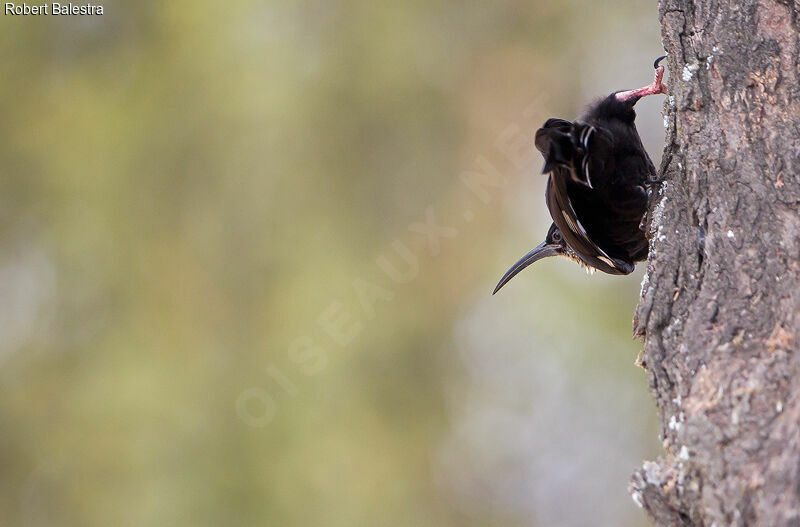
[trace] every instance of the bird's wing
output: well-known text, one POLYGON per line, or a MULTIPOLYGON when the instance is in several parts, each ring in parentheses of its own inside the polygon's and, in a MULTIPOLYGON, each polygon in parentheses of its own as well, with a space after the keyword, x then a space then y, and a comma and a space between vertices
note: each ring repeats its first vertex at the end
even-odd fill
POLYGON ((601 271, 611 274, 623 275, 631 273, 634 269, 634 264, 610 256, 592 240, 577 215, 567 189, 569 180, 574 180, 574 174, 570 173, 571 169, 560 166, 554 168, 548 179, 546 190, 546 202, 551 216, 567 244, 584 263, 601 271))

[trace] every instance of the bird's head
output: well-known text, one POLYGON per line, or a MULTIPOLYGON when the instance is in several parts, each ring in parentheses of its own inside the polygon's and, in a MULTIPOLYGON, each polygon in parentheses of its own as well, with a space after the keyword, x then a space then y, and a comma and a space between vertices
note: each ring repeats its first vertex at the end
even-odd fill
POLYGON ((515 276, 524 269, 537 261, 550 256, 564 256, 570 259, 578 262, 585 266, 582 262, 567 244, 556 225, 552 224, 546 236, 545 241, 535 247, 516 262, 504 275, 498 283, 492 294, 495 294, 507 283, 515 276))

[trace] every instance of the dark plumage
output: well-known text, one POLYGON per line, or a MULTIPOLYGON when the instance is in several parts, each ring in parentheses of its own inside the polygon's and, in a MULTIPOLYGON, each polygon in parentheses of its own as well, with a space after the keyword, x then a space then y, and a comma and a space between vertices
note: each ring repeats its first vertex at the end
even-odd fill
POLYGON ((536 133, 535 146, 543 155, 545 162, 543 173, 549 173, 545 197, 553 222, 543 243, 531 250, 509 269, 495 288, 494 294, 521 270, 538 260, 549 256, 564 255, 590 269, 595 269, 611 274, 625 275, 633 272, 635 263, 647 258, 648 242, 640 226, 647 207, 647 184, 655 177, 655 168, 643 146, 634 123, 636 115, 633 107, 641 97, 667 92, 662 82, 664 67, 658 65, 663 56, 654 62, 655 78, 652 84, 636 90, 615 92, 591 105, 583 116, 575 122, 559 119, 548 119, 536 133))

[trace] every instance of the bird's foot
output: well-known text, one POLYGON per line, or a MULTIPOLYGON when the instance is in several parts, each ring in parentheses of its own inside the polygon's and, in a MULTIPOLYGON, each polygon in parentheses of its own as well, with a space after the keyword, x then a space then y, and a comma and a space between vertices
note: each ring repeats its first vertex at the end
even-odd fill
POLYGON ((657 94, 667 94, 667 87, 663 82, 663 78, 665 67, 658 64, 667 56, 661 56, 654 63, 655 73, 653 82, 649 85, 638 89, 623 91, 616 94, 616 99, 621 102, 633 99, 637 100, 645 96, 657 94))
POLYGON ((659 187, 665 183, 666 179, 664 178, 660 179, 651 179, 645 180, 644 185, 649 188, 653 186, 657 186, 659 187))
POLYGON ((646 211, 643 215, 638 227, 641 232, 647 232, 647 228, 649 223, 649 215, 646 211))

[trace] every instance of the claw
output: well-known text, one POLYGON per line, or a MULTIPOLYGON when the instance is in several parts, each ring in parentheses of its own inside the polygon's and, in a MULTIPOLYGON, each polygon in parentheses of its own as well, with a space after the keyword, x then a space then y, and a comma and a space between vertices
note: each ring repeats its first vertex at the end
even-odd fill
POLYGON ((662 82, 663 76, 665 71, 664 66, 660 66, 659 64, 667 55, 657 58, 654 63, 655 73, 653 82, 649 85, 635 90, 630 90, 618 92, 615 96, 617 100, 622 102, 632 100, 634 103, 642 97, 657 94, 667 94, 667 88, 662 82))

